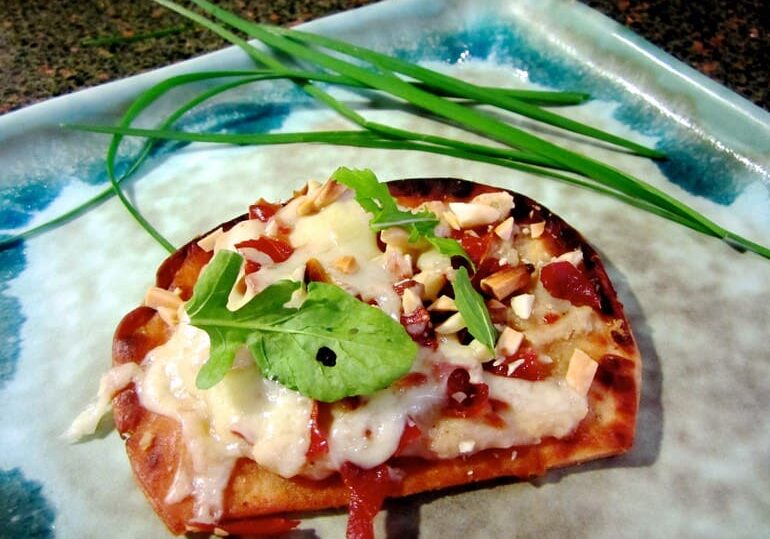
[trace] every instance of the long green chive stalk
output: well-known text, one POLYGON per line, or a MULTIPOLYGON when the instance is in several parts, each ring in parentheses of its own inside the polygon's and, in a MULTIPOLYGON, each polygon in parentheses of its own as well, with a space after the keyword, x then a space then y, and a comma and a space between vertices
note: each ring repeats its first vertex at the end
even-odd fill
MULTIPOLYGON (((127 169, 119 178, 115 178, 115 161, 118 148, 123 136, 137 134, 126 128, 150 105, 176 87, 186 84, 220 78, 236 78, 236 80, 218 85, 203 92, 169 115, 154 131, 160 134, 190 110, 217 95, 239 86, 265 80, 282 79, 312 80, 333 84, 363 87, 355 81, 324 73, 289 70, 247 70, 243 71, 211 71, 179 75, 158 83, 140 95, 124 114, 117 127, 102 127, 100 131, 116 135, 111 142, 107 158, 107 168, 112 174, 110 186, 78 206, 49 221, 20 233, 0 240, 0 250, 24 240, 31 238, 68 222, 115 195, 114 184, 122 182, 136 172, 149 156, 158 141, 163 139, 190 140, 172 137, 155 136, 153 131, 145 131, 142 135, 147 137, 147 141, 127 169)), ((490 91, 495 91, 524 100, 558 106, 579 104, 587 100, 587 94, 572 92, 534 91, 489 87, 490 91)), ((506 155, 516 157, 517 153, 506 149, 463 143, 467 148, 489 155, 506 155)), ((310 142, 312 137, 296 137, 293 141, 286 138, 272 142, 263 139, 259 144, 302 142, 310 142)), ((235 141, 198 139, 205 142, 237 143, 235 141)), ((320 136, 315 142, 331 143, 328 135, 323 141, 320 136)), ((96 126, 77 126, 85 130, 97 130, 96 126)), ((367 147, 378 147, 376 140, 372 139, 367 147)), ((519 152, 522 160, 527 158, 526 154, 519 152)), ((241 144, 255 144, 255 140, 241 144)), ((165 240, 163 246, 171 246, 165 240)), ((145 220, 145 226, 152 226, 145 220)))
POLYGON ((190 1, 223 23, 280 52, 298 65, 311 65, 313 69, 294 69, 216 22, 169 0, 154 0, 242 48, 262 70, 197 73, 172 78, 155 86, 141 95, 127 111, 117 126, 73 126, 85 130, 114 134, 107 156, 107 171, 112 187, 55 220, 0 242, 0 248, 68 220, 115 194, 143 227, 168 250, 175 249, 141 215, 123 194, 119 185, 139 168, 159 140, 195 141, 234 144, 284 144, 304 142, 435 153, 516 169, 594 190, 706 234, 723 239, 732 246, 770 258, 770 249, 728 231, 669 195, 629 175, 515 127, 475 108, 479 105, 493 106, 595 139, 645 157, 663 158, 660 152, 558 115, 541 107, 583 103, 589 96, 575 92, 545 92, 483 87, 361 47, 323 36, 248 22, 204 0, 190 1), (215 134, 180 132, 169 128, 184 114, 216 95, 240 85, 276 78, 289 79, 309 95, 361 129, 300 133, 215 134), (387 95, 402 101, 434 120, 455 125, 506 145, 490 146, 405 130, 368 120, 321 88, 317 83, 348 86, 387 95), (131 124, 151 104, 175 87, 192 82, 218 78, 234 79, 204 91, 175 111, 155 129, 135 129, 131 124), (139 136, 147 139, 139 154, 120 178, 115 175, 115 160, 123 136, 139 136))
MULTIPOLYGON (((381 68, 379 72, 373 72, 359 66, 285 38, 279 35, 294 31, 284 30, 276 31, 272 28, 248 22, 204 0, 191 1, 220 20, 273 48, 298 59, 306 61, 349 77, 400 98, 430 113, 460 124, 467 129, 475 131, 511 146, 520 148, 551 159, 589 178, 633 197, 640 198, 653 205, 658 206, 691 222, 692 227, 746 249, 757 251, 770 259, 770 250, 729 231, 662 191, 625 173, 589 158, 562 148, 543 139, 504 123, 482 113, 423 91, 397 77, 392 73, 381 68)), ((452 80, 458 81, 455 87, 458 96, 469 90, 460 81, 424 68, 417 67, 409 70, 407 74, 425 83, 447 87, 452 80)), ((188 17, 189 11, 167 0, 155 0, 188 17)), ((408 70, 400 60, 386 67, 399 67, 403 72, 408 70)), ((215 30, 203 17, 198 16, 195 20, 215 30)), ((332 41, 325 44, 337 43, 332 41)))

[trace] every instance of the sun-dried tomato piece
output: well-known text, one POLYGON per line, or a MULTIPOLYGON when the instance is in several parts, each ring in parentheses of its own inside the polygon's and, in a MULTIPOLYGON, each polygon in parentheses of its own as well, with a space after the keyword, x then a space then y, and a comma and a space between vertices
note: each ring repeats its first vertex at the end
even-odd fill
POLYGON ((283 206, 280 204, 268 202, 261 198, 254 204, 249 206, 249 218, 259 220, 263 222, 266 222, 283 206))
POLYGON ((373 520, 380 509, 386 497, 394 494, 400 482, 391 472, 390 468, 386 465, 382 464, 370 469, 363 469, 347 461, 341 466, 340 473, 344 483, 350 492, 349 507, 349 515, 346 535, 347 539, 374 539, 373 520))
POLYGON ((265 236, 260 236, 259 238, 247 240, 240 242, 235 245, 236 249, 250 248, 255 249, 268 255, 274 262, 278 263, 286 261, 295 250, 285 241, 265 236))
POLYGON ((571 263, 564 261, 559 261, 548 264, 541 269, 541 281, 548 292, 554 297, 567 300, 577 306, 589 306, 598 311, 601 309, 601 300, 593 283, 577 268, 571 263))
POLYGON ((457 368, 448 376, 446 392, 448 399, 448 415, 459 417, 479 417, 490 411, 490 405, 488 401, 489 387, 483 383, 471 383, 468 371, 462 368, 457 368))

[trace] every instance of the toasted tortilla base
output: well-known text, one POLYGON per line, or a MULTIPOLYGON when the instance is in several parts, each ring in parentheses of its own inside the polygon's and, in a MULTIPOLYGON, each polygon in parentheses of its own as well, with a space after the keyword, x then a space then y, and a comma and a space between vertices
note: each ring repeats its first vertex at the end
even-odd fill
MULTIPOLYGON (((597 285, 602 301, 602 313, 605 317, 622 321, 612 338, 625 352, 625 356, 605 355, 598 360, 599 366, 588 396, 589 412, 574 433, 563 439, 545 439, 539 445, 487 450, 468 457, 437 461, 409 458, 390 459, 389 464, 403 471, 405 476, 396 496, 401 496, 502 477, 530 478, 544 474, 546 470, 624 453, 632 446, 640 391, 641 360, 622 307, 597 254, 574 229, 542 206, 519 194, 513 193, 515 201, 513 215, 517 223, 545 220, 548 233, 563 251, 582 248, 588 277, 597 285)), ((178 534, 199 529, 192 520, 193 506, 191 497, 171 505, 164 501, 185 451, 180 428, 175 420, 152 413, 143 408, 132 384, 114 398, 115 424, 126 441, 126 447, 137 481, 155 510, 173 533, 178 534)), ((239 459, 225 494, 225 511, 221 524, 258 516, 292 515, 346 506, 348 502, 348 492, 337 474, 321 482, 300 478, 285 479, 260 467, 251 459, 239 459)), ((147 353, 170 338, 170 329, 150 307, 139 307, 124 317, 116 331, 113 344, 113 365, 129 362, 141 363, 147 353)), ((403 205, 414 206, 426 200, 466 201, 481 193, 498 189, 455 179, 414 179, 391 182, 388 187, 403 205)), ((198 275, 211 256, 200 249, 194 240, 164 261, 157 273, 157 286, 171 290, 180 289, 184 300, 189 298, 198 275)), ((227 229, 246 216, 242 216, 224 225, 227 229)))

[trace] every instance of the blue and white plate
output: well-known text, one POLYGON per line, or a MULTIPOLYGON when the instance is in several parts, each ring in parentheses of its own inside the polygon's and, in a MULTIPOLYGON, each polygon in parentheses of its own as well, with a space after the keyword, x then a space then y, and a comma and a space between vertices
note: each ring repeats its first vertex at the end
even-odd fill
MULTIPOLYGON (((126 188, 144 215, 177 245, 240 212, 256 198, 281 199, 310 178, 323 179, 339 165, 373 168, 381 179, 427 176, 455 176, 512 188, 541 201, 580 230, 603 255, 634 326, 644 359, 644 383, 636 446, 628 455, 559 471, 533 482, 510 481, 395 501, 376 520, 380 537, 760 537, 770 531, 770 262, 599 195, 507 169, 427 154, 306 145, 240 148, 166 144, 126 188)), ((596 97, 590 104, 561 110, 570 116, 666 151, 671 159, 659 164, 546 131, 546 135, 651 182, 734 230, 768 246, 770 238, 770 116, 579 3, 555 0, 474 1, 393 0, 307 24, 306 29, 358 42, 483 84, 586 91, 596 97)), ((113 198, 66 225, 0 253, 0 537, 165 537, 167 532, 134 483, 121 440, 114 432, 71 446, 59 437, 96 391, 99 377, 110 365, 111 333, 122 315, 139 303, 165 253, 113 198)), ((159 80, 184 71, 250 67, 241 51, 229 49, 191 61, 61 98, 0 117, 0 231, 9 234, 53 218, 105 187, 104 157, 109 138, 60 128, 62 122, 113 123, 136 95, 159 80)), ((316 107, 288 83, 267 83, 227 94, 181 121, 184 129, 286 131, 346 125, 331 113, 316 107)), ((346 515, 336 513, 305 520, 295 537, 340 537, 346 515)), ((368 104, 359 95, 338 94, 356 101, 366 116, 413 128, 436 129, 436 125, 368 104)), ((180 102, 177 96, 154 107, 141 123, 152 126, 180 102)), ((126 143, 123 160, 139 147, 140 140, 126 143)))

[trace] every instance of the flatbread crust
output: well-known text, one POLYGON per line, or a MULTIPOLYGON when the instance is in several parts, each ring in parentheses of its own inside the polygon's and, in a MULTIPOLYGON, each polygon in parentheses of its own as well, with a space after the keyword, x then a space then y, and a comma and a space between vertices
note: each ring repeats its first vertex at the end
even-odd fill
MULTIPOLYGON (((611 337, 624 354, 607 354, 597 359, 598 369, 588 395, 589 412, 576 430, 564 439, 544 439, 539 445, 486 450, 468 457, 431 461, 414 458, 393 458, 388 463, 404 471, 404 478, 395 494, 400 496, 503 477, 529 478, 544 474, 548 469, 573 465, 595 459, 625 453, 633 444, 640 391, 641 359, 621 304, 597 253, 576 230, 541 205, 520 194, 512 193, 515 203, 512 213, 517 225, 545 221, 547 235, 558 253, 582 249, 587 276, 599 291, 602 318, 617 321, 611 337)), ((138 483, 171 532, 178 534, 197 529, 192 517, 192 500, 188 498, 178 503, 168 504, 164 500, 185 451, 179 426, 174 420, 150 412, 143 408, 132 384, 117 394, 113 402, 116 427, 126 442, 127 452, 138 483)), ((267 515, 292 515, 345 506, 348 502, 348 491, 338 474, 320 482, 301 478, 286 479, 259 467, 253 460, 241 459, 236 465, 226 491, 222 526, 248 518, 267 515)), ((116 330, 113 345, 113 364, 140 363, 148 352, 170 338, 170 330, 155 311, 148 307, 139 307, 125 316, 116 330)), ((403 205, 414 206, 426 200, 468 201, 478 194, 501 189, 456 179, 432 178, 400 180, 388 183, 390 191, 403 205)), ((211 256, 198 247, 195 239, 167 259, 157 271, 156 285, 167 290, 180 289, 184 300, 189 298, 198 275, 211 256)), ((248 216, 244 215, 222 226, 227 229, 248 216)))

